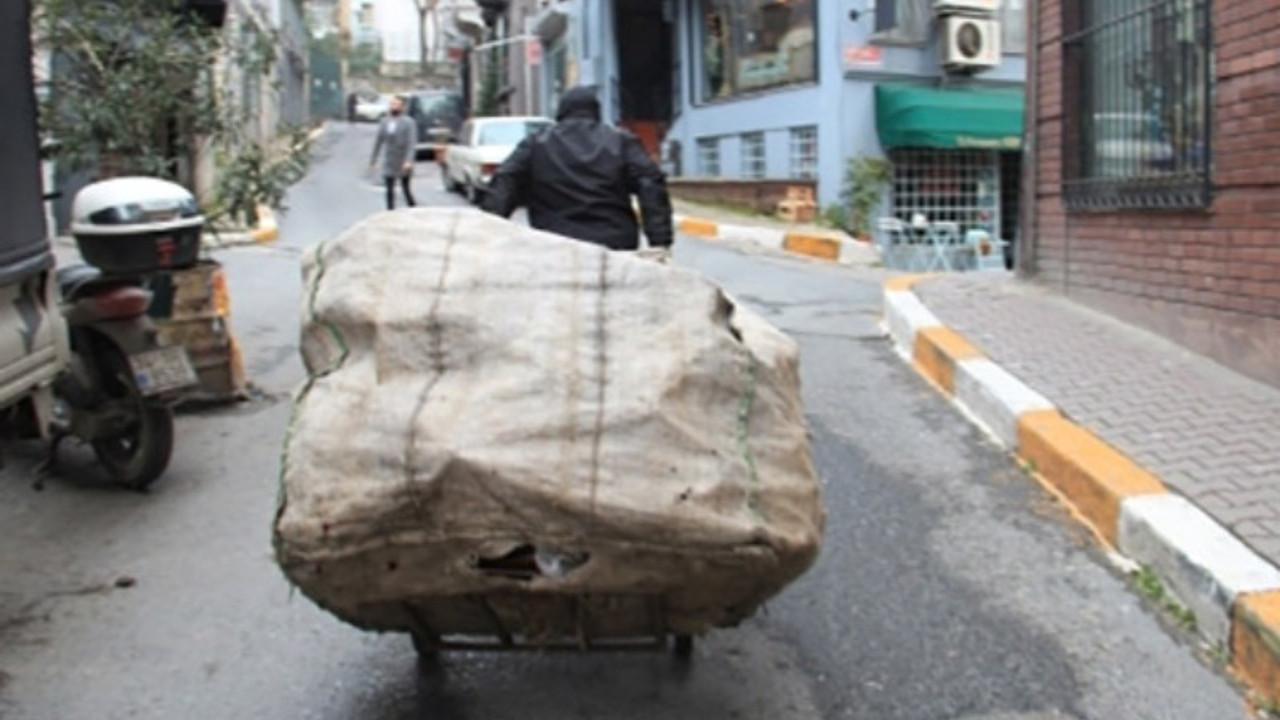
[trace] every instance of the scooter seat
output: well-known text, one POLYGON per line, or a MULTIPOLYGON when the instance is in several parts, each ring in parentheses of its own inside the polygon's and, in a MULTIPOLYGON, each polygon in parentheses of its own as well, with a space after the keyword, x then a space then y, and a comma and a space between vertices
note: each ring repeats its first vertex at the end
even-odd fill
POLYGON ((102 277, 102 271, 92 266, 80 264, 58 269, 55 276, 63 298, 73 298, 81 288, 94 282, 102 277))

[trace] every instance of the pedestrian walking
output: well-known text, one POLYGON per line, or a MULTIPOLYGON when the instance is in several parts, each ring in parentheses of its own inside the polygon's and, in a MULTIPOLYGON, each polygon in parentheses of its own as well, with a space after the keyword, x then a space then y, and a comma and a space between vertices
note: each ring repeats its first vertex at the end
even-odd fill
POLYGON ((412 119, 404 117, 405 101, 397 96, 391 100, 388 116, 380 123, 370 162, 370 172, 375 168, 380 151, 382 155, 382 171, 386 192, 386 205, 388 210, 395 209, 395 186, 398 179, 401 186, 406 203, 410 208, 416 205, 411 189, 415 146, 416 126, 412 119))
POLYGON ((496 172, 482 205, 483 210, 508 218, 519 206, 527 206, 532 227, 618 250, 636 250, 639 245, 639 226, 632 204, 633 195, 639 202, 641 219, 650 245, 657 248, 670 247, 674 238, 672 210, 664 175, 635 136, 602 122, 600 107, 593 88, 579 87, 566 92, 559 106, 554 127, 526 138, 496 172))

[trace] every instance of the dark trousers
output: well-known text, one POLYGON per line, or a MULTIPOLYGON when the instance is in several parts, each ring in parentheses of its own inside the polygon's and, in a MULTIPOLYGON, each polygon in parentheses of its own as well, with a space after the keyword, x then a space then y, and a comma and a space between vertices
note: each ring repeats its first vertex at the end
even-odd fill
MULTIPOLYGON (((395 184, 396 178, 392 176, 384 177, 385 185, 387 209, 395 209, 395 184)), ((411 181, 411 176, 405 175, 400 177, 401 185, 407 206, 412 207, 417 206, 412 193, 410 185, 411 181)))

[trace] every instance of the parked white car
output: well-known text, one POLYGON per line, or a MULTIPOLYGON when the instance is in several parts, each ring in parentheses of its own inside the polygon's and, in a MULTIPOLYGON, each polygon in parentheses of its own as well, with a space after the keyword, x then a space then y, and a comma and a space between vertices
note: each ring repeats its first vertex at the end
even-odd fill
POLYGON ((377 122, 388 114, 392 96, 385 94, 370 97, 366 96, 358 98, 355 108, 355 117, 358 121, 369 122, 377 122))
POLYGON ((443 157, 439 159, 445 189, 451 192, 463 192, 471 203, 478 203, 496 171, 523 139, 553 125, 553 121, 543 117, 514 116, 474 118, 463 124, 457 139, 446 147, 443 157))
POLYGON ((1171 170, 1175 154, 1173 147, 1158 130, 1158 124, 1148 115, 1140 113, 1107 113, 1094 113, 1093 131, 1095 138, 1093 164, 1093 176, 1100 178, 1130 178, 1171 170))

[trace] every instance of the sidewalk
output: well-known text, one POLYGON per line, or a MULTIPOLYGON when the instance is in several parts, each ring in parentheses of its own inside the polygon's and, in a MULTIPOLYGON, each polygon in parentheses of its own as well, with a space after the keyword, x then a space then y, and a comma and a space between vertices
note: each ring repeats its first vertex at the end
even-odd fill
POLYGON ((1003 273, 970 273, 891 281, 886 287, 885 318, 900 353, 1006 447, 1106 543, 1130 561, 1150 569, 1195 617, 1198 630, 1211 646, 1232 656, 1232 669, 1272 701, 1280 697, 1280 531, 1280 391, 1231 372, 1169 342, 1003 273))
POLYGON ((880 261, 879 252, 874 245, 857 241, 844 233, 810 223, 791 223, 763 215, 750 214, 677 199, 673 201, 677 232, 712 239, 721 239, 751 244, 770 250, 779 251, 825 261, 864 266, 877 265, 880 261))

